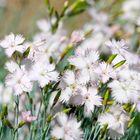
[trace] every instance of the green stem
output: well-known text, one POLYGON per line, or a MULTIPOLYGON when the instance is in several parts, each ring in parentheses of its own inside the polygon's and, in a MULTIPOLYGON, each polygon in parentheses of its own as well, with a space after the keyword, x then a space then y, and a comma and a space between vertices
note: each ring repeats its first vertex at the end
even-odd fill
POLYGON ((33 115, 33 110, 32 108, 33 104, 32 106, 33 103, 32 98, 28 92, 27 95, 29 102, 31 114, 33 115))
POLYGON ((41 111, 40 113, 42 105, 42 100, 41 100, 39 108, 37 115, 37 121, 38 121, 34 128, 33 137, 34 140, 35 140, 37 133, 37 129, 39 125, 39 118, 41 111))
POLYGON ((48 123, 43 132, 43 134, 41 140, 45 140, 45 138, 48 133, 50 127, 50 123, 49 125, 48 123))
MULTIPOLYGON (((15 106, 16 104, 15 109, 16 113, 15 111, 16 116, 15 114, 16 117, 15 118, 15 125, 18 126, 18 122, 19 108, 19 97, 17 96, 16 95, 15 106)), ((13 140, 18 140, 18 129, 14 130, 14 133, 13 140)))
POLYGON ((0 139, 2 140, 3 134, 3 126, 1 126, 0 131, 0 139))
MULTIPOLYGON (((32 116, 33 114, 33 102, 32 98, 28 92, 27 95, 29 102, 30 109, 32 116)), ((33 135, 33 131, 35 130, 33 130, 34 126, 34 123, 31 123, 30 128, 30 140, 32 140, 33 135)))
POLYGON ((14 128, 13 132, 14 130, 13 135, 13 140, 15 140, 17 137, 17 140, 18 140, 18 139, 17 135, 18 137, 17 133, 16 135, 17 129, 15 130, 14 128))

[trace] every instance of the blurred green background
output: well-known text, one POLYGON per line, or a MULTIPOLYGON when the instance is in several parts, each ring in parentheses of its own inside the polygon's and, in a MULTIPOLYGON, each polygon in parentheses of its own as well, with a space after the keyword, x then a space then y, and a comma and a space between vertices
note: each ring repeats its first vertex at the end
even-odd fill
POLYGON ((27 37, 31 37, 37 30, 36 25, 36 21, 41 18, 44 18, 46 15, 46 7, 43 0, 7 0, 7 3, 5 7, 1 7, 0 10, 0 38, 1 38, 7 34, 11 33, 9 32, 20 33, 26 36, 27 37))
MULTIPOLYGON (((0 38, 3 38, 5 35, 10 33, 11 32, 23 34, 26 37, 30 39, 34 33, 38 31, 37 27, 36 26, 36 21, 39 19, 46 18, 47 14, 46 6, 45 4, 45 0, 6 0, 7 2, 6 6, 4 7, 0 7, 0 38)), ((87 15, 86 17, 84 12, 80 16, 80 23, 78 16, 74 17, 71 18, 66 21, 71 30, 78 28, 82 26, 84 21, 85 21, 90 18, 87 15)), ((51 4, 58 10, 56 11, 61 11, 62 8, 65 1, 66 0, 51 0, 51 4)), ((69 4, 70 3, 76 0, 69 0, 69 4)))

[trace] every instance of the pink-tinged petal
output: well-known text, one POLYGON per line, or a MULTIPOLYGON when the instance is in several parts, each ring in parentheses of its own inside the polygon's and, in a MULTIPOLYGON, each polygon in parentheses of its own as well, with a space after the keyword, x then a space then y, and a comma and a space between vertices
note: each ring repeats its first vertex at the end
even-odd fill
POLYGON ((76 31, 72 32, 72 33, 70 42, 76 44, 74 43, 78 43, 84 40, 85 39, 84 34, 83 32, 79 31, 76 31))
POLYGON ((30 123, 33 121, 35 121, 37 118, 36 117, 31 115, 31 111, 25 111, 27 112, 22 112, 21 114, 24 121, 30 123))

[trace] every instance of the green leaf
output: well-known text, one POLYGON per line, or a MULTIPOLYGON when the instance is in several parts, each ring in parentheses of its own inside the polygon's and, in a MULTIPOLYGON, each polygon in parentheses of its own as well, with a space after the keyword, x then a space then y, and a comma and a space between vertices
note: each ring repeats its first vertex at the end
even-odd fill
POLYGON ((5 119, 4 118, 3 122, 5 125, 12 129, 14 128, 9 120, 5 119))
POLYGON ((65 67, 69 64, 68 59, 70 56, 74 54, 74 52, 75 48, 73 47, 72 47, 68 49, 66 54, 65 55, 62 59, 63 60, 59 60, 61 61, 57 64, 56 69, 60 72, 64 71, 65 67))
POLYGON ((18 128, 20 128, 26 124, 26 122, 25 121, 21 121, 20 123, 19 121, 18 128))
POLYGON ((117 54, 114 54, 110 56, 107 61, 108 64, 111 64, 114 59, 116 58, 117 54))
POLYGON ((23 54, 24 59, 25 58, 28 57, 30 51, 30 47, 29 46, 23 54))
POLYGON ((135 120, 136 117, 133 117, 128 124, 128 128, 130 128, 133 124, 135 120))
POLYGON ((113 66, 115 69, 123 65, 126 61, 127 60, 123 60, 113 66))
POLYGON ((106 105, 109 97, 109 90, 107 89, 104 97, 103 104, 106 105))
POLYGON ((83 12, 89 7, 89 4, 84 0, 78 0, 72 4, 66 11, 65 14, 68 16, 73 16, 83 12))
POLYGON ((72 108, 66 108, 68 109, 64 109, 63 112, 65 113, 69 113, 71 109, 72 108))

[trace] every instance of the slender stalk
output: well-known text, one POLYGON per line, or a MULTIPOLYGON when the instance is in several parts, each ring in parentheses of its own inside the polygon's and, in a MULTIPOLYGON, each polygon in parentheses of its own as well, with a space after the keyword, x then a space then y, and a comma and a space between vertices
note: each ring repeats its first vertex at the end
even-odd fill
POLYGON ((0 131, 0 140, 2 140, 3 134, 3 126, 1 126, 0 131))
POLYGON ((43 132, 43 134, 41 140, 45 140, 45 138, 48 133, 50 126, 50 124, 47 124, 43 132))
MULTIPOLYGON (((16 95, 15 106, 16 104, 15 109, 15 126, 18 126, 18 122, 19 108, 19 97, 17 96, 16 95)), ((18 140, 18 129, 17 129, 15 130, 14 131, 13 140, 18 140)))
MULTIPOLYGON (((39 118, 41 111, 40 113, 42 105, 42 100, 41 100, 39 108, 37 115, 37 121, 38 121, 35 127, 36 128, 38 128, 39 124, 39 118)), ((37 129, 34 129, 33 135, 33 139, 35 140, 37 138, 35 138, 37 134, 35 131, 37 129)))
POLYGON ((16 134, 17 130, 18 129, 14 130, 13 131, 13 140, 17 139, 18 140, 18 136, 17 138, 18 135, 16 134))
MULTIPOLYGON (((32 98, 28 92, 27 95, 29 102, 30 109, 32 116, 33 114, 33 102, 32 98)), ((34 125, 33 127, 34 123, 31 123, 30 128, 30 140, 32 140, 33 135, 33 131, 34 127, 34 125)))
POLYGON ((28 92, 27 91, 27 95, 29 102, 31 114, 33 115, 33 107, 32 109, 33 103, 32 98, 28 92))
POLYGON ((89 138, 87 139, 90 140, 92 139, 92 135, 94 131, 95 127, 96 126, 92 126, 92 127, 89 138))

